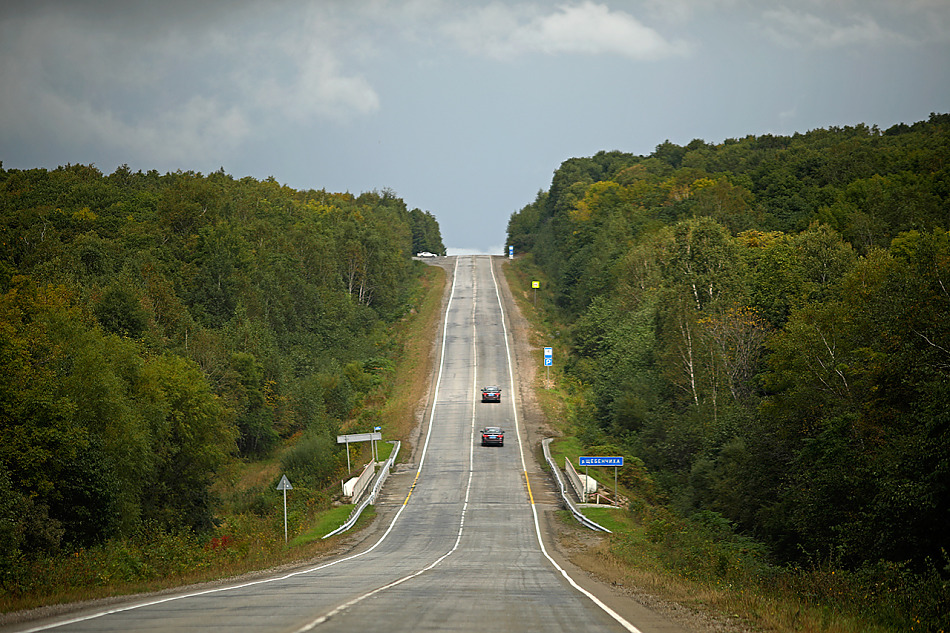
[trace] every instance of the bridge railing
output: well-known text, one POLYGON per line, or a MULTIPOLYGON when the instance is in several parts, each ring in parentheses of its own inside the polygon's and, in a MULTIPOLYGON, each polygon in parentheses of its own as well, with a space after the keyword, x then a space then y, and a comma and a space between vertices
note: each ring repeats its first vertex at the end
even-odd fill
POLYGON ((567 491, 562 473, 551 456, 550 452, 549 445, 553 438, 545 438, 542 443, 545 459, 551 469, 559 488, 562 499, 570 512, 581 524, 590 529, 598 531, 610 532, 612 531, 589 519, 580 511, 567 491))
POLYGON ((351 528, 356 522, 364 509, 369 505, 375 502, 377 496, 383 484, 388 476, 398 454, 401 444, 399 441, 395 441, 393 449, 390 456, 384 464, 375 480, 370 494, 353 508, 347 520, 340 527, 333 531, 322 537, 324 539, 343 532, 351 528))

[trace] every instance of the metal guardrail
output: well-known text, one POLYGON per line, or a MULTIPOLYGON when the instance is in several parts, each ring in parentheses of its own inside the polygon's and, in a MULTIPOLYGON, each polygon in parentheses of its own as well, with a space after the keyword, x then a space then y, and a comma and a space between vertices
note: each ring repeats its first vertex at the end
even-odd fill
POLYGON ((577 507, 573 500, 568 493, 560 471, 550 454, 549 445, 553 438, 545 438, 542 443, 545 458, 553 473, 557 482, 561 496, 565 504, 575 518, 584 526, 596 531, 602 531, 610 533, 612 531, 587 518, 577 507))
POLYGON ((394 447, 390 456, 381 469, 376 479, 371 492, 365 499, 353 508, 346 522, 336 529, 322 537, 324 539, 343 532, 351 528, 355 524, 362 512, 366 507, 374 502, 394 463, 402 443, 396 440, 394 447))

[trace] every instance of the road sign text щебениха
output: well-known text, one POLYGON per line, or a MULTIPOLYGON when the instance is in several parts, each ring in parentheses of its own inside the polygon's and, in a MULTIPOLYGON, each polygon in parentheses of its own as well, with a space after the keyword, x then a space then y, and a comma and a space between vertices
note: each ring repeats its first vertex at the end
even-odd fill
POLYGON ((616 457, 598 457, 584 456, 579 458, 579 466, 623 466, 623 462, 624 458, 622 456, 616 457))

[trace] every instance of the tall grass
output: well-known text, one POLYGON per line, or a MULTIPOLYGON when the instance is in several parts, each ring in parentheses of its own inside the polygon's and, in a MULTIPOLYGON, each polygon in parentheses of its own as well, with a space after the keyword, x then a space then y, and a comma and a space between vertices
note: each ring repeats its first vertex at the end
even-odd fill
POLYGON ((765 630, 784 631, 845 632, 947 631, 950 614, 950 587, 936 568, 923 572, 912 570, 903 565, 884 562, 855 571, 842 570, 825 560, 806 567, 776 565, 770 562, 767 547, 753 539, 735 533, 728 521, 714 512, 703 512, 688 518, 679 517, 663 507, 648 507, 629 513, 629 522, 610 539, 609 553, 630 568, 649 568, 665 577, 670 584, 690 586, 689 594, 725 613, 738 614, 765 630))

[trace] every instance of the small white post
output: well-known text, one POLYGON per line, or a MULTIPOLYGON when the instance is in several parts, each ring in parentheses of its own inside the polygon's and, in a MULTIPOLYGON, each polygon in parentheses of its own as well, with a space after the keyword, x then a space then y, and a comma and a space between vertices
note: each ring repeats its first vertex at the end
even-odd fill
POLYGON ((618 476, 618 467, 615 466, 615 479, 614 498, 613 505, 619 505, 619 499, 618 476))
MULTIPOLYGON (((589 493, 587 492, 587 488, 589 480, 589 467, 585 466, 585 470, 584 493, 584 503, 587 503, 589 500, 589 493)), ((596 494, 596 488, 595 490, 595 496, 596 494)))

